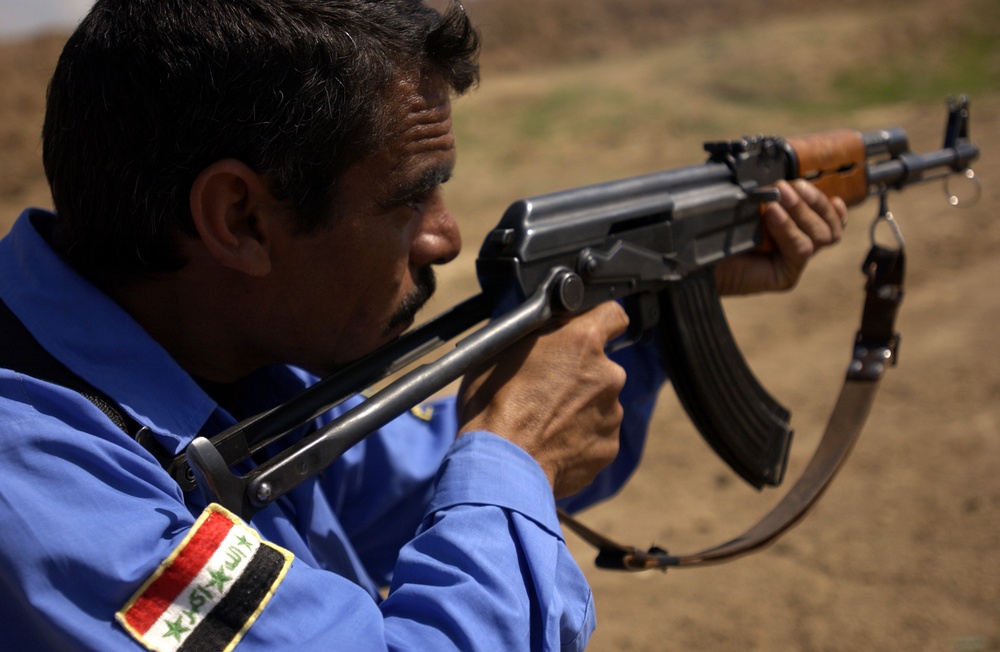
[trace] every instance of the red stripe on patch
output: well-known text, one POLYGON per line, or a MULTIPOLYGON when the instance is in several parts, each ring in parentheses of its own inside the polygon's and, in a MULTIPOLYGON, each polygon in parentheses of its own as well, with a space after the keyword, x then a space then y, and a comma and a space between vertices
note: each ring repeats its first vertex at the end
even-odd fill
POLYGON ((213 511, 198 528, 196 532, 162 574, 147 587, 125 615, 128 624, 141 634, 145 634, 172 603, 182 590, 187 587, 211 557, 233 526, 232 522, 222 514, 213 511))

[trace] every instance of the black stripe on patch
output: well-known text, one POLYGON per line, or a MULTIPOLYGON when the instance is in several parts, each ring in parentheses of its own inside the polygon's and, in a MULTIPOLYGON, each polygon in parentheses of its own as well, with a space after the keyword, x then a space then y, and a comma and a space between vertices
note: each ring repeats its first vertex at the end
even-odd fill
POLYGON ((286 560, 284 555, 268 546, 262 545, 249 563, 247 568, 223 598, 196 628, 180 647, 178 652, 218 652, 225 649, 238 634, 258 609, 282 571, 286 560))

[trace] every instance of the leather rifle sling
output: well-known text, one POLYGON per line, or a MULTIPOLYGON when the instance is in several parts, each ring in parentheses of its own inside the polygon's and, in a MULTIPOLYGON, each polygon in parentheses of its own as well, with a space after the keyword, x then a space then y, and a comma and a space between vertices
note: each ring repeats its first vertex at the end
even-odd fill
POLYGON ((868 279, 861 327, 856 336, 853 357, 837 401, 820 442, 801 476, 774 508, 743 534, 720 545, 690 554, 674 555, 659 547, 644 549, 621 544, 587 527, 564 511, 558 510, 562 524, 599 550, 595 564, 602 568, 622 570, 666 569, 670 567, 694 567, 730 561, 767 547, 804 518, 825 491, 843 464, 858 438, 872 406, 881 379, 888 366, 895 363, 899 337, 895 330, 895 321, 902 298, 905 263, 903 247, 888 249, 874 244, 862 268, 868 279))

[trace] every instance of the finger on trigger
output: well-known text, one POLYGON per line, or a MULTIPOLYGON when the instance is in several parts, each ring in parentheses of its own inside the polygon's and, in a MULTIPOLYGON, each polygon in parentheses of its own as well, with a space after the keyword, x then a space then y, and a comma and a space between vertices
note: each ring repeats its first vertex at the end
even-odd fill
POLYGON ((609 335, 608 340, 613 339, 625 333, 630 323, 630 319, 627 312, 618 302, 613 301, 609 301, 599 306, 606 316, 605 322, 607 325, 609 335))

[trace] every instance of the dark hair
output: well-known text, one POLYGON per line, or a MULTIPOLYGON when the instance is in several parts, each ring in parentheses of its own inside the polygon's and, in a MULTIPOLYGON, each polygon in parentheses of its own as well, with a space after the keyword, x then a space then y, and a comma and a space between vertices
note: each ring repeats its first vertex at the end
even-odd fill
POLYGON ((183 265, 175 246, 177 234, 195 235, 189 208, 189 192, 196 175, 217 159, 236 158, 265 175, 277 197, 293 201, 304 233, 327 220, 337 178, 346 168, 377 148, 387 129, 380 119, 391 80, 412 72, 441 75, 457 94, 478 82, 478 37, 460 4, 453 2, 443 15, 415 0, 98 0, 66 44, 51 81, 43 132, 43 159, 57 214, 57 240, 60 251, 77 270, 95 280, 106 282, 176 269, 183 265))

